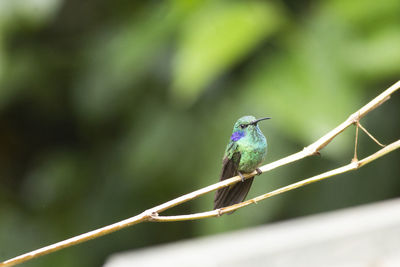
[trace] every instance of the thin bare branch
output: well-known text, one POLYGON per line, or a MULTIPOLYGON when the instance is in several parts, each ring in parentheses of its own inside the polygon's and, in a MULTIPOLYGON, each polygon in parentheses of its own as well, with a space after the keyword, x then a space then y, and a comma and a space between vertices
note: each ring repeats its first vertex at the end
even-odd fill
POLYGON ((371 134, 361 125, 362 124, 358 122, 358 126, 369 136, 372 140, 380 146, 383 147, 385 147, 385 145, 381 143, 371 134))
POLYGON ((1 267, 17 265, 38 257, 44 255, 57 251, 61 249, 75 245, 98 237, 108 234, 127 227, 147 220, 152 215, 144 212, 143 213, 122 221, 82 234, 62 241, 30 252, 0 263, 1 267))
POLYGON ((365 158, 358 163, 359 166, 357 167, 361 167, 369 163, 377 158, 378 158, 387 154, 400 147, 400 140, 397 141, 387 146, 386 146, 380 150, 373 154, 365 158))
MULTIPOLYGON (((145 211, 140 214, 122 221, 71 238, 30 252, 16 257, 0 263, 0 267, 13 266, 50 253, 84 242, 145 221, 161 221, 166 216, 158 216, 158 213, 193 199, 210 192, 236 183, 242 180, 239 175, 231 178, 195 191, 177 198, 145 211)), ((263 173, 309 156, 319 154, 319 151, 332 141, 334 138, 352 124, 356 123, 367 114, 390 98, 390 95, 400 88, 400 81, 397 82, 349 117, 345 121, 312 144, 306 147, 301 151, 259 168, 263 173)), ((276 194, 288 191, 287 187, 283 187, 281 192, 277 190, 247 201, 237 204, 233 206, 203 213, 201 218, 218 216, 236 209, 236 206, 242 207, 271 196, 267 194, 276 194)), ((351 169, 356 162, 324 174, 334 175, 345 172, 351 169)), ((321 176, 316 176, 305 180, 304 184, 297 183, 292 185, 295 188, 311 183, 314 179, 321 180, 321 176)), ((375 159, 373 154, 362 161, 358 162, 358 166, 364 165, 375 159)), ((392 151, 386 147, 378 151, 383 155, 392 151)), ((245 179, 255 176, 258 172, 254 171, 253 173, 245 174, 245 179)), ((190 219, 190 215, 184 215, 181 220, 190 219)))
POLYGON ((256 197, 240 203, 227 207, 221 208, 217 210, 210 211, 188 215, 168 216, 159 216, 153 217, 152 221, 159 222, 169 222, 176 221, 193 220, 206 218, 219 216, 223 214, 228 213, 251 204, 261 201, 276 195, 302 187, 309 184, 324 180, 349 171, 355 170, 387 154, 388 153, 400 148, 400 139, 373 154, 359 161, 353 161, 349 164, 341 167, 300 181, 280 188, 265 194, 256 197))
POLYGON ((354 155, 352 161, 358 161, 357 146, 358 148, 358 134, 359 124, 358 122, 356 123, 355 140, 354 151, 354 155))

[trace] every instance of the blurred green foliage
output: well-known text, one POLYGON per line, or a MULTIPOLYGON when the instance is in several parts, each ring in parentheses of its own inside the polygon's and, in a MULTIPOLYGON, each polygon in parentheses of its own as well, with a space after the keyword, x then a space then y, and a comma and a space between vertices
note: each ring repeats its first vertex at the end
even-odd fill
MULTIPOLYGON (((268 162, 298 151, 334 127, 362 105, 399 79, 400 61, 399 1, 347 1, 343 0, 315 1, 124 1, 0 0, 0 261, 8 258, 129 217, 155 205, 217 181, 221 165, 221 158, 235 120, 242 115, 271 116, 272 120, 261 126, 269 142, 268 162)), ((25 266, 98 266, 113 252, 215 233, 400 196, 399 152, 395 152, 359 171, 342 175, 335 179, 302 188, 218 219, 166 224, 143 224, 30 262, 25 266)), ((256 179, 250 195, 256 195, 349 162, 353 151, 354 130, 350 129, 322 151, 322 157, 311 158, 274 171, 256 179)), ((391 100, 365 118, 362 123, 385 144, 399 138, 399 98, 396 94, 391 100)), ((166 212, 176 214, 212 209, 212 194, 166 212)), ((379 148, 362 134, 359 149, 361 158, 379 148)))

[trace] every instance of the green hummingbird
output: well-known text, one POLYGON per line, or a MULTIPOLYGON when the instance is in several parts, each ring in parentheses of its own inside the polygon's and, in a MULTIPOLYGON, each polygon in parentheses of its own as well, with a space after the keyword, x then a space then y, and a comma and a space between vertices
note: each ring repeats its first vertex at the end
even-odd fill
POLYGON ((243 182, 219 189, 216 193, 214 200, 214 209, 229 206, 243 201, 247 195, 253 181, 253 177, 245 180, 242 173, 252 173, 255 169, 259 175, 262 172, 258 168, 265 157, 267 150, 267 141, 257 124, 258 122, 269 119, 269 117, 257 119, 253 116, 244 116, 237 120, 234 126, 230 141, 227 146, 224 154, 222 171, 220 177, 220 181, 221 181, 234 176, 240 175, 243 182))

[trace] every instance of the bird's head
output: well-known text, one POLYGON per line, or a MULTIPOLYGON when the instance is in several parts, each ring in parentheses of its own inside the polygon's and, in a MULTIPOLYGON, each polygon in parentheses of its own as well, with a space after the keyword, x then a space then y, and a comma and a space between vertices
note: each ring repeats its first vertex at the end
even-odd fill
POLYGON ((258 122, 269 119, 271 119, 268 117, 257 119, 253 116, 244 116, 240 118, 239 118, 235 124, 231 138, 232 141, 237 141, 248 134, 256 131, 260 131, 259 127, 258 126, 258 122))

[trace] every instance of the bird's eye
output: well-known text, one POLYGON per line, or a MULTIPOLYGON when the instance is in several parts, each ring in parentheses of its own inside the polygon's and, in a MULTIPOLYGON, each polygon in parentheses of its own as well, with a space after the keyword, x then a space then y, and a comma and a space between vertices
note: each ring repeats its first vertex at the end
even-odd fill
POLYGON ((247 125, 245 124, 240 124, 240 128, 243 129, 247 127, 247 125))

